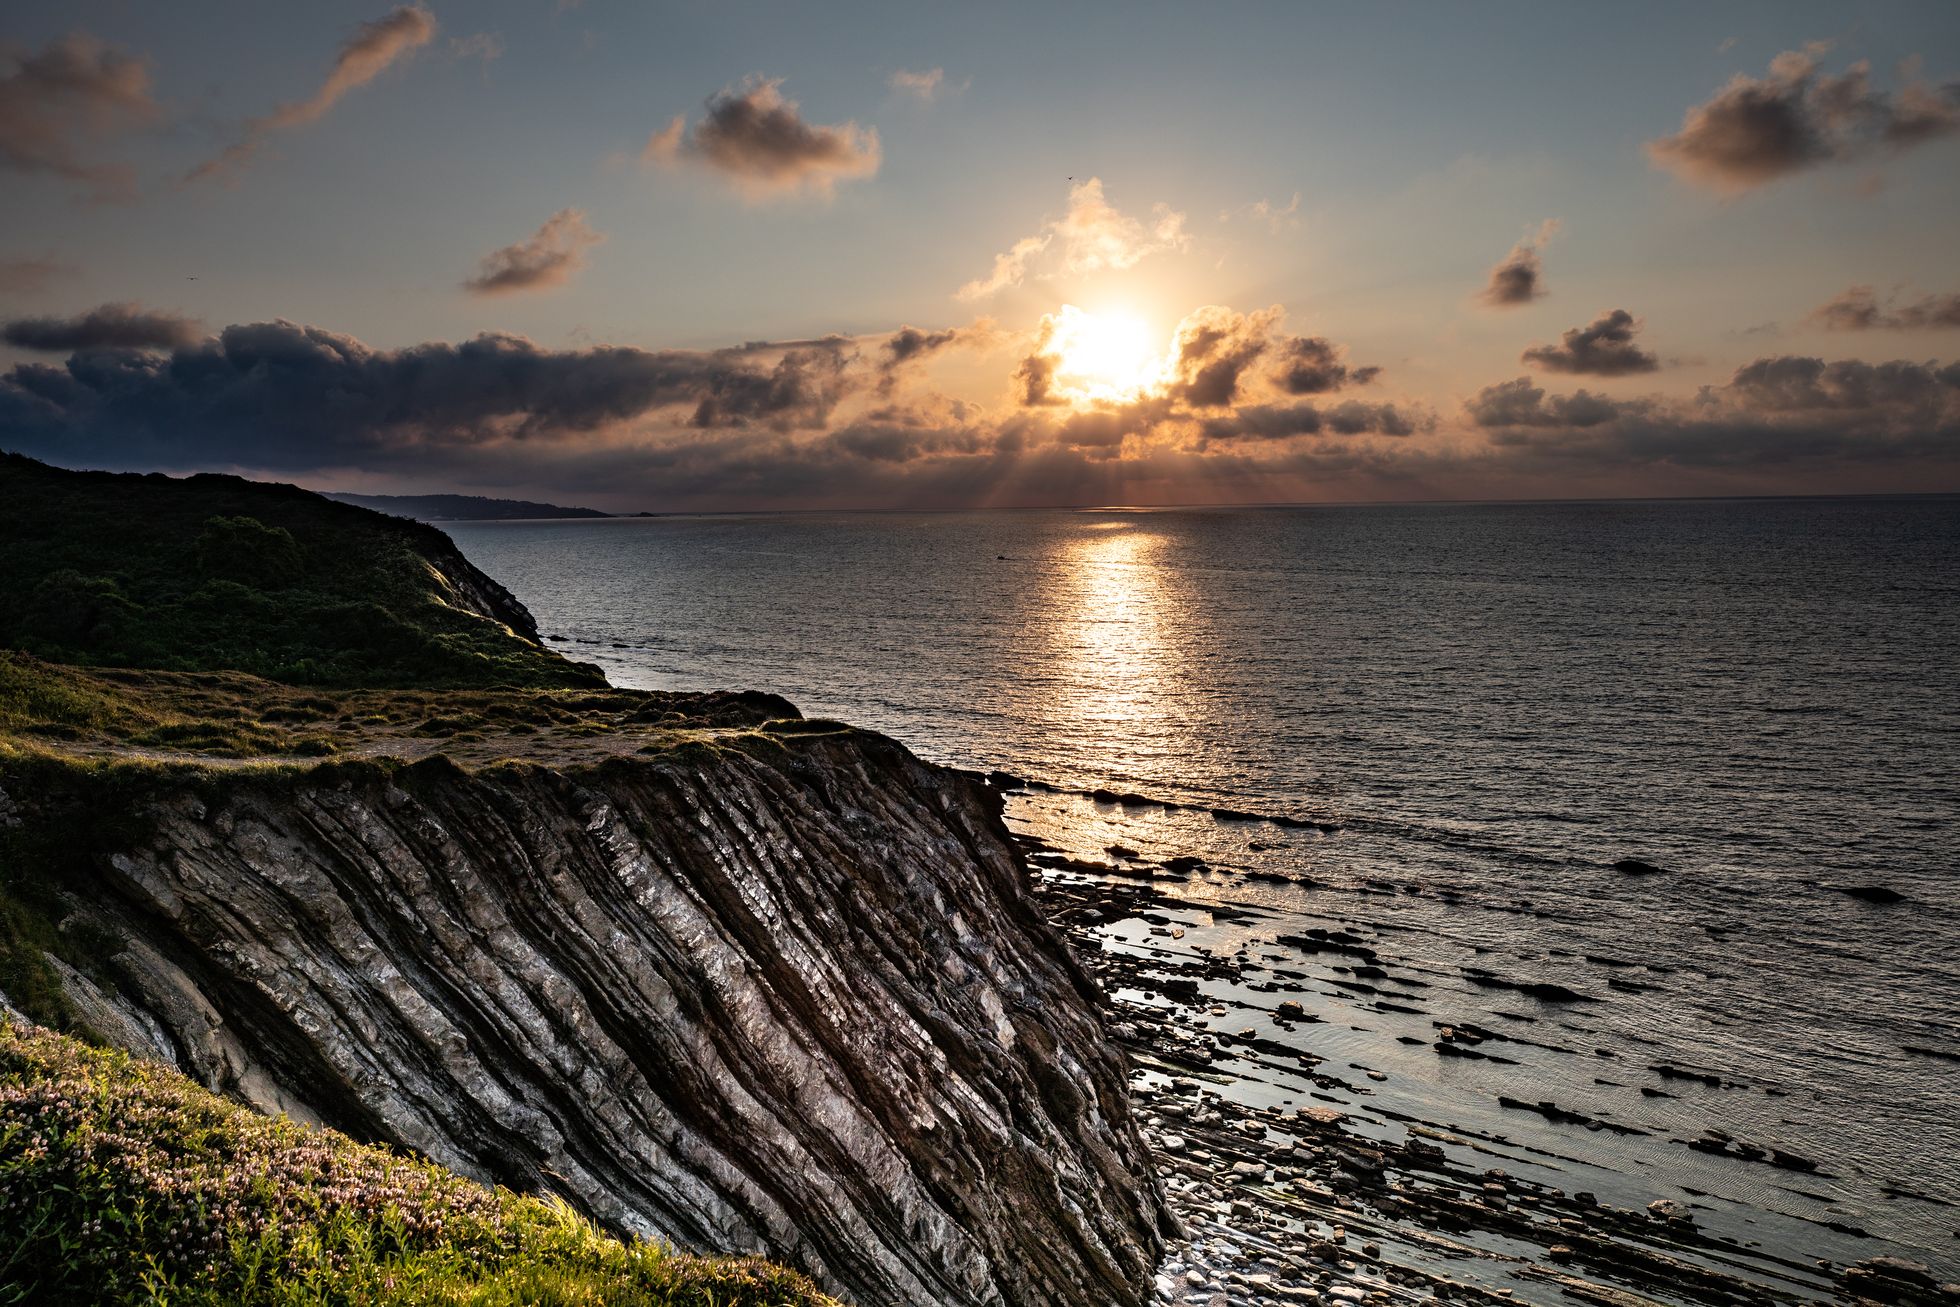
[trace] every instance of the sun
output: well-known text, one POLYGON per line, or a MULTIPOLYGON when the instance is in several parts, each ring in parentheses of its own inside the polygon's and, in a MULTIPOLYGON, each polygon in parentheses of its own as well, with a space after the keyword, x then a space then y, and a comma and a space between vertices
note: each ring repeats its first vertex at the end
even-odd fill
POLYGON ((1066 305, 1050 319, 1053 328, 1044 351, 1058 361, 1053 379, 1056 389, 1081 399, 1121 401, 1132 399, 1162 377, 1164 359, 1152 343, 1150 327, 1139 317, 1120 311, 1092 313, 1073 305, 1066 305))

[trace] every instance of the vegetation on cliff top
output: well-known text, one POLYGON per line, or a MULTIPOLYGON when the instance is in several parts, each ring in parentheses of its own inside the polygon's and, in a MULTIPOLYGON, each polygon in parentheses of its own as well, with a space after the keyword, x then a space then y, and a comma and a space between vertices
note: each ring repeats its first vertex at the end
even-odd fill
MULTIPOLYGON (((218 476, 167 477, 68 472, 0 452, 0 992, 19 1009, 89 1037, 52 959, 113 985, 106 961, 125 945, 70 922, 64 896, 91 893, 93 858, 138 828, 157 783, 237 784, 241 764, 267 783, 328 769, 491 762, 500 757, 680 750, 724 730, 742 732, 795 710, 771 695, 672 696, 610 689, 597 668, 568 661, 539 645, 530 615, 435 529, 283 487, 218 476)), ((39 1028, 0 1025, 0 1303, 639 1304, 645 1307, 836 1307, 797 1273, 756 1260, 699 1258, 604 1237, 564 1204, 481 1187, 431 1165, 235 1106, 170 1071, 39 1028)))
POLYGON ((232 669, 295 684, 326 686, 603 686, 599 669, 567 660, 537 643, 528 613, 465 560, 445 535, 431 527, 336 502, 298 488, 207 474, 185 478, 61 470, 17 455, 0 457, 0 644, 73 665, 191 670, 232 669))
POLYGON ((0 1227, 0 1302, 140 1302, 185 1304, 468 1304, 477 1307, 529 1304, 604 1307, 838 1307, 797 1273, 754 1259, 705 1259, 605 1237, 564 1204, 478 1185, 432 1165, 325 1130, 259 1115, 197 1087, 176 1072, 117 1053, 93 1050, 48 1030, 0 1022, 0 1227))

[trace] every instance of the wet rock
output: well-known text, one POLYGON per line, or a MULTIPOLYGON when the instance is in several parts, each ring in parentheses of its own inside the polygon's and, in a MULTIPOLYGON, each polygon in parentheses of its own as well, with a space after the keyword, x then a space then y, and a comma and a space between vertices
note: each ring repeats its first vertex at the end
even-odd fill
POLYGON ((1643 876, 1664 874, 1662 868, 1640 859, 1632 858, 1623 858, 1613 863, 1614 869, 1628 875, 1643 876))
POLYGON ((1907 896, 1886 886, 1876 885, 1863 886, 1836 886, 1839 892, 1854 899, 1867 903, 1887 905, 1903 902, 1907 896))

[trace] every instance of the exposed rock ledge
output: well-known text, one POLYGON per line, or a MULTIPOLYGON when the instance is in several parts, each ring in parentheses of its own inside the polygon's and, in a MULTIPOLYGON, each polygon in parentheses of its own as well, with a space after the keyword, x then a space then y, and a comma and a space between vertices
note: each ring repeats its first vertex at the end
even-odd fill
MULTIPOLYGON (((90 860, 102 884, 74 887, 67 930, 108 942, 94 980, 66 971, 70 992, 100 1032, 161 1054, 213 1087, 365 1136, 402 1143, 474 1177, 562 1193, 607 1225, 707 1250, 760 1252, 799 1266, 860 1306, 1130 1304, 1144 1301, 1170 1219, 1129 1107, 1124 1060, 1105 1035, 1092 981, 1038 913, 992 792, 966 776, 925 765, 889 739, 807 723, 729 724, 700 743, 644 758, 604 754, 575 765, 501 764, 469 772, 441 757, 393 769, 368 763, 147 780, 141 833, 103 840, 90 860)), ((29 821, 61 815, 14 794, 29 821)))

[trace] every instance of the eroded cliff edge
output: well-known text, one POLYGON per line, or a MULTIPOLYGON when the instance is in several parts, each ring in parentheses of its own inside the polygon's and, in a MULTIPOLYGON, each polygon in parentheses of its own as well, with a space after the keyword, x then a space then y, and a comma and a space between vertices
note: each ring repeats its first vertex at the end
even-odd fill
POLYGON ((75 788, 10 795, 13 822, 69 830, 96 787, 115 782, 133 797, 131 824, 93 831, 61 894, 64 935, 98 942, 92 976, 64 965, 66 988, 91 1026, 249 1101, 415 1148, 467 1175, 561 1193, 606 1224, 700 1249, 759 1252, 798 1265, 858 1304, 1109 1304, 1142 1300, 1168 1220, 1128 1104, 1124 1061, 1101 1027, 1092 982, 1036 910, 992 791, 875 735, 784 720, 761 724, 739 703, 697 722, 682 743, 647 756, 593 746, 591 762, 463 766, 440 754, 415 762, 74 775, 75 788))
POLYGON ((0 648, 0 986, 20 1009, 166 1061, 234 1098, 417 1150, 470 1176, 562 1195, 608 1226, 708 1252, 757 1252, 802 1268, 860 1307, 1142 1303, 1171 1221, 1128 1101, 1125 1063, 1097 1014, 1095 985, 1030 901, 1028 875, 983 781, 925 764, 887 738, 803 719, 771 695, 676 695, 617 690, 539 645, 524 609, 430 529, 240 479, 86 475, 0 457, 0 551, 8 613, 0 648))

